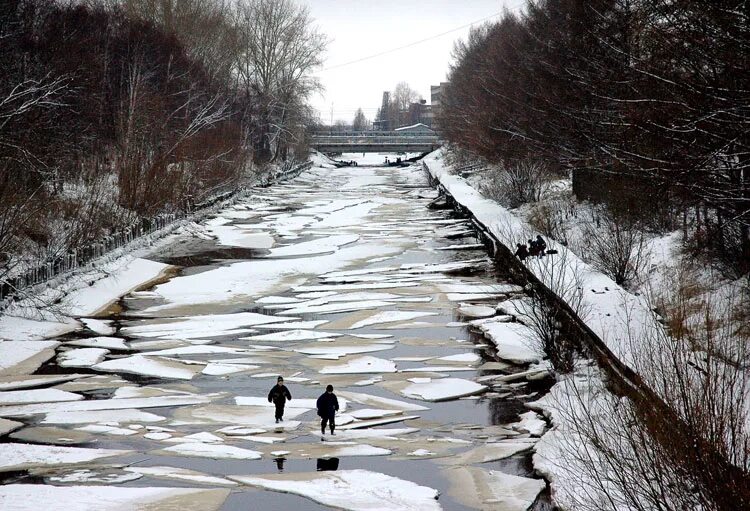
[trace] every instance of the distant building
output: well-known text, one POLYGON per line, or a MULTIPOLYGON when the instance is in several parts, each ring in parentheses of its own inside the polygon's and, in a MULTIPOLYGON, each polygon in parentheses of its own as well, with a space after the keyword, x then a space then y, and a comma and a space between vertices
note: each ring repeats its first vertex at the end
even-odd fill
POLYGON ((428 126, 422 123, 418 123, 413 125, 396 128, 394 131, 402 133, 415 133, 434 134, 434 131, 428 126))
POLYGON ((420 123, 431 127, 433 120, 432 107, 425 102, 427 101, 423 99, 421 100, 410 104, 409 110, 407 118, 409 123, 415 124, 420 123))
POLYGON ((438 85, 433 85, 430 87, 431 91, 431 114, 433 118, 433 121, 431 125, 433 128, 437 129, 437 124, 434 119, 438 116, 441 108, 443 90, 448 84, 448 82, 442 82, 438 85))

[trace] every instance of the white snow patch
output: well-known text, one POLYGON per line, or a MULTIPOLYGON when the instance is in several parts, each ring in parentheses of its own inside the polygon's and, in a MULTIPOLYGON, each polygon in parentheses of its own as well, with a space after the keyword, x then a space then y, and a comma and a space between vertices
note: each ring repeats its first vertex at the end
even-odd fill
POLYGON ((40 389, 0 392, 0 406, 11 405, 29 404, 51 402, 65 402, 82 400, 83 396, 73 393, 52 388, 50 389, 40 389))
POLYGON ((56 341, 20 341, 0 340, 0 376, 8 375, 31 374, 43 363, 54 355, 54 350, 60 343, 56 341))
POLYGON ((88 329, 100 335, 104 336, 108 336, 114 334, 116 330, 111 320, 103 320, 91 318, 80 318, 80 320, 84 325, 88 329))
POLYGON ((219 444, 220 445, 193 442, 176 445, 162 449, 162 451, 183 456, 200 457, 204 457, 216 459, 227 459, 244 460, 259 459, 262 457, 262 453, 255 451, 232 446, 219 444))
POLYGON ((342 335, 337 333, 329 332, 322 332, 309 330, 296 329, 277 332, 238 338, 243 340, 273 342, 294 341, 312 340, 332 338, 338 337, 342 335))
POLYGON ((80 339, 66 342, 66 345, 95 348, 100 348, 126 351, 131 349, 123 338, 104 336, 100 336, 98 337, 80 339))
POLYGON ((129 326, 122 329, 123 334, 130 336, 151 338, 156 337, 163 339, 197 339, 244 333, 247 327, 293 320, 298 318, 272 316, 248 312, 243 313, 206 315, 172 318, 168 320, 156 322, 152 321, 136 326, 129 326))
MULTIPOLYGON (((71 447, 16 443, 0 443, 0 472, 5 472, 43 466, 58 466, 90 462, 102 458, 128 454, 132 451, 124 450, 94 449, 71 447)), ((0 485, 0 490, 7 487, 0 485)))
POLYGON ((109 352, 109 350, 101 348, 79 348, 65 351, 58 354, 57 363, 60 367, 71 367, 80 368, 91 367, 102 361, 109 352))
POLYGON ((404 396, 431 401, 439 401, 455 399, 484 392, 487 388, 486 386, 467 380, 455 378, 443 378, 445 379, 433 380, 427 383, 415 383, 408 386, 401 391, 404 396))
POLYGON ((176 467, 162 466, 157 466, 143 467, 138 466, 134 467, 124 467, 125 471, 157 478, 172 479, 210 485, 229 486, 236 486, 237 483, 224 478, 213 476, 190 470, 176 467))
POLYGON ((201 369, 176 362, 144 355, 135 355, 133 356, 110 360, 94 365, 93 369, 106 372, 127 373, 171 379, 191 380, 201 369))
POLYGON ((415 311, 382 311, 355 323, 349 328, 356 329, 377 324, 388 323, 399 321, 404 321, 422 317, 437 315, 437 312, 415 311))
POLYGON ((182 511, 217 511, 228 495, 228 490, 176 488, 97 486, 59 486, 32 484, 13 484, 0 487, 0 507, 5 511, 24 511, 30 509, 44 509, 48 511, 121 511, 137 509, 173 509, 175 505, 182 511))
POLYGON ((530 328, 520 323, 515 322, 511 323, 501 322, 489 322, 478 325, 487 338, 491 340, 496 347, 498 356, 503 359, 511 362, 520 364, 538 362, 544 357, 544 354, 535 349, 532 341, 534 334, 530 328))
POLYGON ((300 495, 326 506, 355 511, 393 510, 410 511, 438 511, 442 509, 437 501, 438 491, 428 487, 418 485, 412 482, 375 472, 364 470, 341 470, 334 472, 321 472, 258 476, 231 476, 230 478, 241 483, 266 489, 300 495))
POLYGON ((148 423, 165 421, 165 417, 135 409, 122 409, 118 410, 73 411, 69 412, 64 411, 48 413, 40 424, 81 424, 103 422, 116 422, 120 423, 137 422, 143 422, 148 423))
POLYGON ((325 366, 319 372, 322 374, 356 374, 379 373, 389 373, 396 372, 397 368, 395 363, 389 360, 379 358, 370 356, 365 356, 353 359, 343 364, 332 366, 325 366))

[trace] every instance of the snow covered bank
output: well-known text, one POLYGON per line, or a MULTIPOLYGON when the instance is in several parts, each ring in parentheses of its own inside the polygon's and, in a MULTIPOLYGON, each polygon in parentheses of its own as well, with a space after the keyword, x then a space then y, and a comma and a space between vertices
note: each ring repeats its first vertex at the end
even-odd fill
MULTIPOLYGON (((547 248, 557 250, 558 254, 538 259, 529 257, 525 262, 526 270, 553 292, 560 289, 580 288, 580 303, 567 303, 573 308, 584 313, 578 315, 595 336, 602 340, 606 347, 616 359, 635 370, 634 355, 638 350, 638 339, 647 339, 649 330, 660 327, 645 298, 631 294, 602 273, 595 270, 567 248, 549 239, 547 248)), ((445 163, 442 149, 429 154, 423 161, 424 168, 455 201, 461 208, 469 212, 478 226, 511 252, 515 244, 536 236, 536 232, 511 212, 496 202, 485 198, 462 177, 451 174, 445 163)))
MULTIPOLYGON (((58 336, 79 329, 81 323, 75 319, 99 314, 122 296, 147 283, 162 277, 170 266, 164 264, 139 258, 159 244, 169 244, 181 230, 189 229, 193 222, 246 196, 253 188, 244 188, 198 205, 199 209, 157 231, 141 236, 85 265, 58 275, 48 281, 39 283, 24 290, 28 296, 17 302, 8 300, 0 301, 0 339, 25 340, 36 340, 58 336)), ((312 166, 311 161, 290 169, 273 173, 258 182, 260 187, 295 177, 312 166)))

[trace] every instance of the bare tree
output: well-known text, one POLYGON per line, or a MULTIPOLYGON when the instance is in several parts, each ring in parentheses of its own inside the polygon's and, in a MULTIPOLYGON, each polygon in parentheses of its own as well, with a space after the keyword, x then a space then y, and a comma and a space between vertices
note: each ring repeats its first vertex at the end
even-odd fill
POLYGON ((636 221, 615 215, 605 206, 600 206, 593 209, 594 218, 582 222, 582 229, 583 239, 579 252, 600 271, 611 278, 619 285, 628 286, 641 276, 650 259, 646 239, 642 225, 636 221))
POLYGON ((554 391, 559 450, 552 463, 558 463, 565 473, 574 474, 579 491, 566 493, 565 505, 577 509, 605 509, 672 510, 693 509, 726 510, 742 509, 750 505, 748 474, 750 470, 750 426, 747 421, 750 392, 750 375, 747 370, 749 340, 735 314, 745 298, 737 287, 727 291, 721 304, 708 303, 695 293, 695 282, 678 277, 673 296, 661 301, 660 310, 667 327, 654 323, 650 330, 629 322, 635 367, 654 394, 634 385, 617 385, 622 397, 610 394, 596 375, 588 372, 573 378, 554 391))
POLYGON ((420 99, 420 95, 414 90, 410 86, 407 82, 402 81, 395 85, 389 106, 389 111, 388 115, 390 120, 391 127, 394 128, 404 125, 408 120, 409 114, 409 108, 412 103, 420 99))
POLYGON ((237 35, 231 21, 232 2, 228 0, 113 0, 115 6, 121 5, 128 16, 149 21, 159 26, 168 33, 176 35, 187 49, 190 56, 200 62, 214 79, 225 83, 229 80, 231 71, 237 50, 237 35))
POLYGON ((298 6, 291 0, 249 0, 236 2, 234 23, 238 39, 238 50, 234 68, 237 78, 237 85, 249 103, 246 108, 245 119, 249 137, 259 161, 271 161, 280 156, 284 157, 289 144, 301 135, 303 124, 311 115, 305 103, 308 96, 320 86, 317 80, 311 73, 322 64, 322 56, 327 44, 326 38, 314 27, 307 8, 298 6))
POLYGON ((352 129, 355 131, 362 131, 367 130, 370 124, 369 121, 363 112, 361 108, 358 108, 355 114, 352 124, 352 129))
POLYGON ((538 202, 541 198, 544 186, 550 180, 550 173, 543 163, 525 159, 519 161, 504 163, 494 166, 489 172, 485 173, 485 180, 481 182, 482 191, 488 196, 496 200, 508 208, 514 208, 530 202, 538 202))

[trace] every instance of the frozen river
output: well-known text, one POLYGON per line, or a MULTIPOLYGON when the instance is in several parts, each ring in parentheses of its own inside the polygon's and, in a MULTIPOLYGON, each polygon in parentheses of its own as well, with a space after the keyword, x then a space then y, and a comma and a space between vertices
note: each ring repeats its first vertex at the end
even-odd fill
POLYGON ((546 383, 503 376, 523 370, 539 356, 517 339, 523 336, 495 309, 499 302, 520 295, 521 289, 502 280, 466 222, 447 211, 427 208, 436 195, 418 165, 404 168, 365 167, 313 168, 294 180, 268 188, 190 229, 147 259, 176 266, 160 283, 126 295, 103 321, 88 321, 88 329, 62 337, 55 358, 40 368, 40 374, 69 376, 32 400, 2 402, 0 416, 24 425, 5 438, 4 491, 0 492, 1 509, 174 509, 191 510, 358 509, 453 510, 476 509, 549 509, 544 481, 532 474, 531 451, 546 422, 524 405, 546 392, 546 383), (331 383, 341 403, 335 436, 322 439, 313 401, 331 383), (281 424, 276 424, 266 394, 281 374, 293 396, 281 424), (502 349, 481 333, 487 330, 502 349), (46 451, 48 444, 66 447, 46 451))

